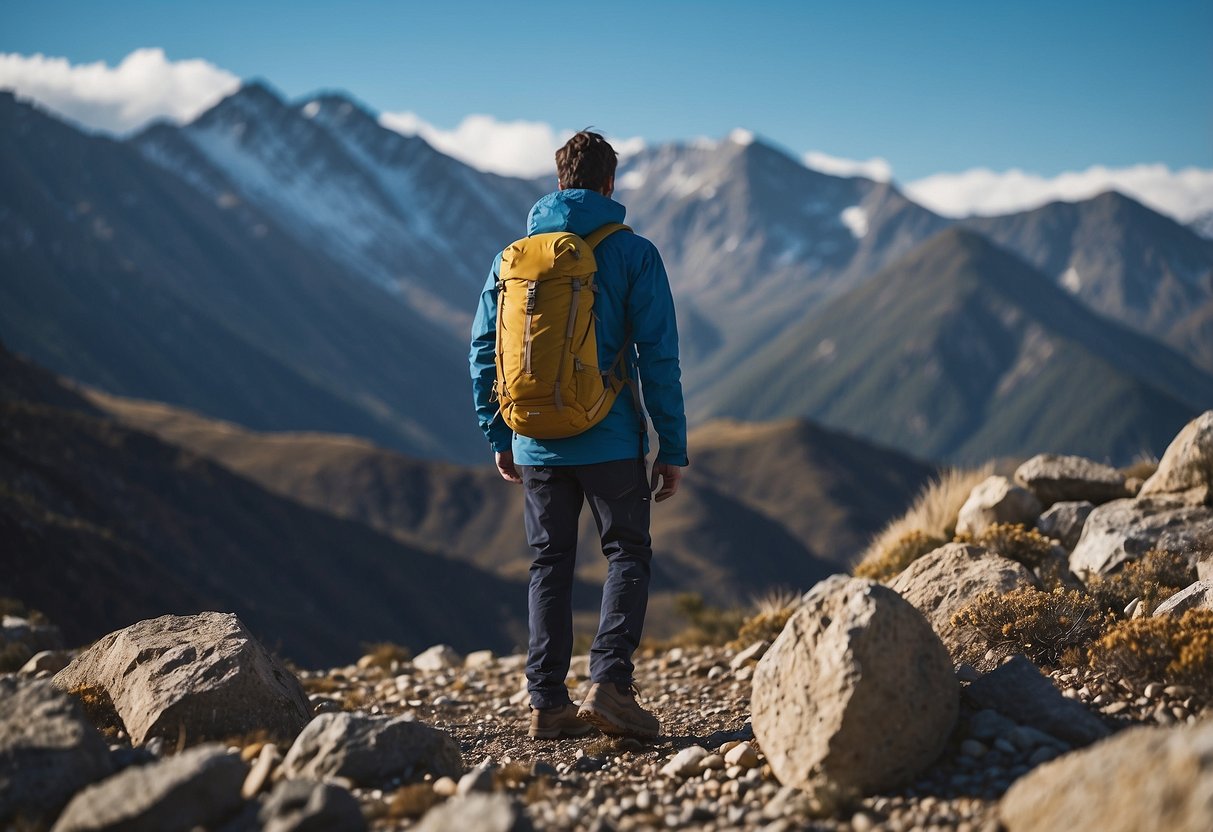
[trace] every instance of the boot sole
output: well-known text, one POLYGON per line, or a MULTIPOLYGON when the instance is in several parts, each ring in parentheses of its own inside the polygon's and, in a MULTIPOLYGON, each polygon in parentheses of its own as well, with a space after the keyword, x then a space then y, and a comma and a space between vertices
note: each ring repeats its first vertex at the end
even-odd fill
POLYGON ((659 729, 653 730, 639 727, 616 720, 608 714, 595 710, 584 708, 578 711, 578 718, 593 725, 605 734, 645 738, 653 738, 659 736, 659 729))
POLYGON ((593 730, 593 725, 587 724, 584 729, 579 729, 573 731, 558 729, 541 730, 531 729, 528 730, 528 737, 536 739, 556 739, 564 737, 570 738, 583 736, 593 730))

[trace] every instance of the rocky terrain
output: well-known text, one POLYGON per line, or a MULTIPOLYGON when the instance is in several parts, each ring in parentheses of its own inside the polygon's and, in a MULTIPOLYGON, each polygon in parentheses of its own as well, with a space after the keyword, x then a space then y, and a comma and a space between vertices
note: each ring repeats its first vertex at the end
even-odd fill
MULTIPOLYGON (((14 606, 4 620, 3 649, 47 647, 0 680, 0 819, 21 830, 181 829, 250 830, 354 829, 485 830, 560 829, 1085 830, 1206 830, 1213 826, 1213 759, 1213 592, 1209 554, 1213 537, 1213 411, 1185 426, 1160 462, 1127 474, 1081 458, 1044 456, 962 490, 937 484, 865 554, 853 577, 835 574, 784 605, 772 603, 744 623, 728 646, 643 648, 636 666, 642 698, 662 719, 662 734, 651 742, 591 735, 573 740, 528 740, 522 657, 436 645, 417 655, 383 644, 348 666, 316 671, 294 669, 264 649, 236 616, 217 612, 149 619, 110 634, 83 651, 58 650, 53 627, 14 606), (931 541, 926 516, 947 523, 954 542, 931 541)), ((587 657, 577 656, 568 679, 574 698, 587 692, 587 657)))

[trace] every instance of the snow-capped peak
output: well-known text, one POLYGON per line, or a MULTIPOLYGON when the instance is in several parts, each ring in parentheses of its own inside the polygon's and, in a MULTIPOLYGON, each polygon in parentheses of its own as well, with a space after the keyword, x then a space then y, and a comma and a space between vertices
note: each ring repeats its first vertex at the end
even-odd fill
POLYGON ((751 145, 755 140, 755 134, 749 130, 741 128, 734 128, 728 135, 728 141, 743 146, 751 145))

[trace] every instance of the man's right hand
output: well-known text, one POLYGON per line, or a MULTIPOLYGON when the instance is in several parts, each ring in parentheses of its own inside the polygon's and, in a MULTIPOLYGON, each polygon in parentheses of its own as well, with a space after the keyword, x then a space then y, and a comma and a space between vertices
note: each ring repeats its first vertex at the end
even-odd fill
POLYGON ((522 480, 515 466, 512 450, 495 453, 495 460, 497 468, 502 478, 509 482, 516 484, 521 484, 522 480))
POLYGON ((657 463, 653 465, 650 490, 657 492, 654 498, 656 502, 661 502, 677 493, 682 473, 681 466, 664 463, 657 463), (662 487, 658 490, 659 479, 662 487))

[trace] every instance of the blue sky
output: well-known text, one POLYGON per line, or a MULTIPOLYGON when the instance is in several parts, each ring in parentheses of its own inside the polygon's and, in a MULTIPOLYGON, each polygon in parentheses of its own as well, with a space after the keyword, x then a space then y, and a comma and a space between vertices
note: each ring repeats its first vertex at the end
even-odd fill
POLYGON ((413 113, 440 129, 452 129, 469 113, 540 122, 562 129, 593 125, 616 137, 642 137, 649 142, 700 136, 718 137, 741 125, 799 154, 814 150, 853 159, 886 158, 902 183, 944 171, 1020 169, 1047 177, 1096 165, 1120 167, 1149 163, 1213 169, 1213 2, 1198 2, 861 2, 617 2, 600 4, 468 2, 415 3, 207 2, 10 2, 0 12, 0 53, 61 55, 74 64, 98 61, 115 64, 140 47, 162 47, 171 61, 199 57, 242 78, 263 77, 292 98, 331 87, 348 91, 380 111, 413 113))

